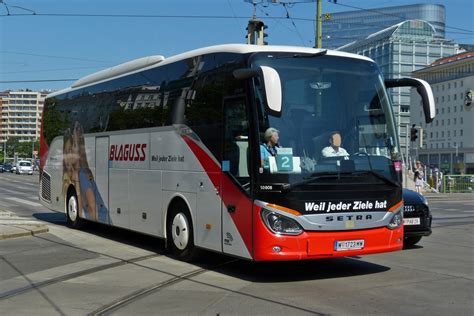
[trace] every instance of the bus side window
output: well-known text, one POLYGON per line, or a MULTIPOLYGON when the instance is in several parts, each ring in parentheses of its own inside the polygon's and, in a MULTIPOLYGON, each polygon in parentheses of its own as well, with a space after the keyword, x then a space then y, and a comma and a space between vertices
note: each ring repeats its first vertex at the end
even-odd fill
POLYGON ((245 98, 244 96, 240 96, 236 97, 224 98, 224 155, 223 160, 229 162, 229 172, 242 184, 248 183, 248 148, 249 142, 248 138, 249 134, 249 126, 246 107, 245 98))

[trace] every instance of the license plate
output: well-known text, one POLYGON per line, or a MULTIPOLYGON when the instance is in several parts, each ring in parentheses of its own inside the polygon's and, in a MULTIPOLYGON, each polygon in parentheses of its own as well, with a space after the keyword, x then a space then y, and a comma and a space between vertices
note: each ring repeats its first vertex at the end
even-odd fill
POLYGON ((404 218, 404 225, 420 225, 420 218, 404 218))
POLYGON ((364 240, 347 240, 343 241, 336 241, 335 244, 335 250, 337 251, 350 250, 359 249, 363 249, 364 247, 364 240))

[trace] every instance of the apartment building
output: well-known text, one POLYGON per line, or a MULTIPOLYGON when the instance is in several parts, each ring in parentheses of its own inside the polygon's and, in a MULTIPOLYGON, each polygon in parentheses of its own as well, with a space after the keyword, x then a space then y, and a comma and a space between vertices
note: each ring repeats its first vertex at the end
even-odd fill
POLYGON ((15 138, 21 141, 34 141, 39 140, 41 123, 41 118, 44 102, 47 92, 37 92, 26 90, 22 91, 7 91, 0 93, 0 144, 8 140, 8 139, 15 138))
MULTIPOLYGON (((411 111, 411 123, 415 124, 423 129, 423 145, 416 150, 420 160, 427 165, 441 170, 446 173, 453 174, 474 174, 474 55, 474 51, 471 51, 436 60, 428 66, 413 73, 414 77, 426 80, 431 85, 434 95, 436 106, 436 118, 431 124, 425 124, 421 110, 411 111)), ((413 105, 420 102, 419 96, 412 92, 411 97, 413 105)))

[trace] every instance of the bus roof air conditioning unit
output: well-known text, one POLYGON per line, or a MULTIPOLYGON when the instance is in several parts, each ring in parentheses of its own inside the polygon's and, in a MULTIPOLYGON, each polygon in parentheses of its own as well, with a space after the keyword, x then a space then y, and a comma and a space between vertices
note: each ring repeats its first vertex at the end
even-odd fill
POLYGON ((127 73, 150 66, 158 63, 164 60, 166 57, 159 55, 150 56, 141 58, 124 63, 118 65, 92 74, 79 79, 72 86, 72 88, 75 88, 108 79, 127 73))

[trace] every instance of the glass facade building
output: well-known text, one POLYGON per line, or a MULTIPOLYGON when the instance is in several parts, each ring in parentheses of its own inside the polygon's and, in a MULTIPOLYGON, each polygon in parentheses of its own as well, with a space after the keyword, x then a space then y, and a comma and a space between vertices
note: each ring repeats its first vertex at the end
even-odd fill
MULTIPOLYGON (((459 45, 450 41, 438 38, 435 27, 426 21, 416 20, 407 20, 370 35, 363 39, 346 45, 339 48, 340 50, 366 56, 371 58, 379 65, 385 78, 392 78, 411 77, 412 72, 423 68, 438 59, 459 53, 459 45)), ((397 88, 389 91, 391 96, 400 136, 400 143, 402 148, 406 148, 406 137, 407 129, 410 123, 410 88, 397 88)))
POLYGON ((380 30, 399 23, 406 20, 423 20, 428 22, 434 26, 435 32, 434 36, 440 38, 445 38, 445 6, 436 4, 415 4, 409 5, 362 10, 333 13, 331 19, 323 22, 323 47, 330 48, 336 48, 357 40, 361 39, 380 30))

